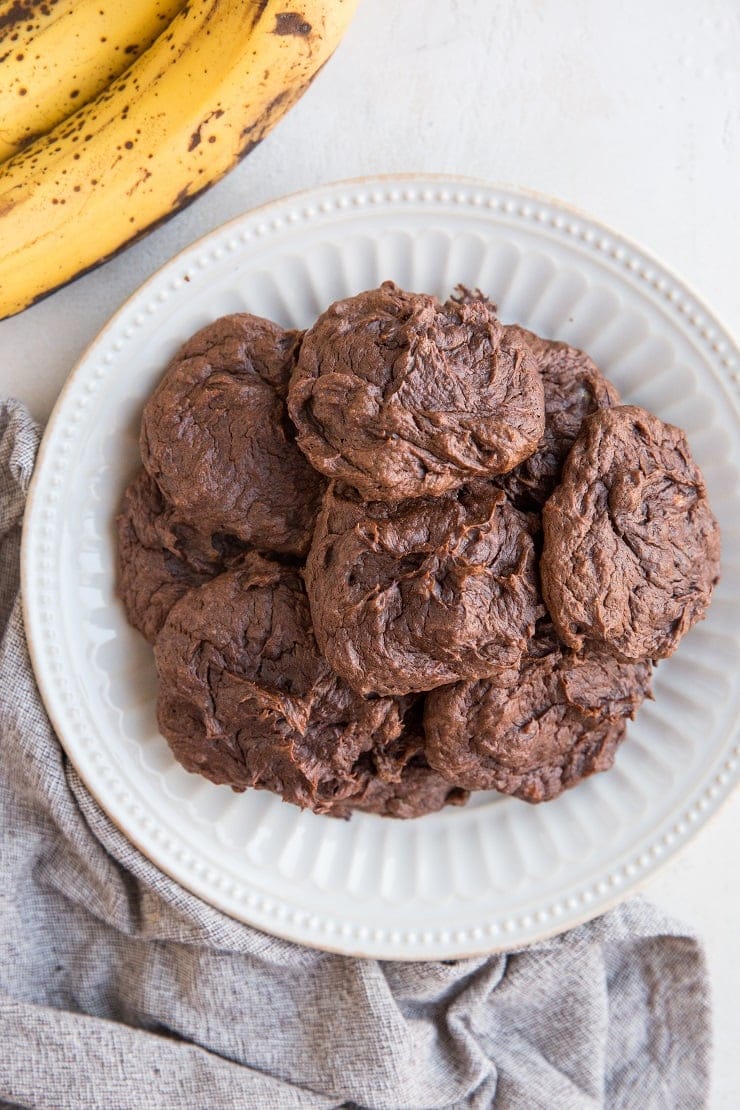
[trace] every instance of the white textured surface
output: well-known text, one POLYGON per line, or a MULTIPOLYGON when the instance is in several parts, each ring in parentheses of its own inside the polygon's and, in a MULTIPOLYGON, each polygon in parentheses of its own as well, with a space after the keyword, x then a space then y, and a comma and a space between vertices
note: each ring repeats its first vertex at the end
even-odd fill
MULTIPOLYGON (((340 52, 277 131, 239 169, 179 217, 116 260, 14 320, 0 323, 0 388, 28 401, 38 416, 46 415, 71 365, 123 299, 177 249, 251 204, 315 183, 363 173, 414 169, 472 174, 536 188, 584 208, 647 247, 686 277, 734 331, 740 332, 738 183, 740 179, 740 10, 734 0, 627 0, 618 6, 601 0, 461 0, 457 2, 365 0, 340 52)), ((736 937, 740 920, 740 878, 733 856, 740 832, 740 798, 736 797, 690 847, 645 889, 665 906, 696 924, 706 937, 715 987, 717 1053, 713 1107, 735 1108, 740 1082, 738 1055, 740 974, 736 937)))

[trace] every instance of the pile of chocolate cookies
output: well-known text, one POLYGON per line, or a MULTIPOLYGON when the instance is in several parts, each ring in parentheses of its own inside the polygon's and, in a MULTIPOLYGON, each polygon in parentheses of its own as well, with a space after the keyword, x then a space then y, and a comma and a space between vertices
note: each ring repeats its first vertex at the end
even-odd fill
POLYGON ((224 317, 200 331, 178 353, 144 410, 141 433, 142 470, 129 485, 118 521, 118 586, 129 620, 154 646, 158 678, 158 724, 180 763, 218 783, 267 789, 316 812, 345 817, 354 809, 407 818, 466 801, 470 790, 493 789, 533 802, 549 800, 595 771, 608 769, 630 718, 650 691, 651 669, 704 614, 719 574, 719 531, 683 433, 638 407, 621 405, 616 391, 584 352, 501 323, 486 297, 463 290, 445 303, 386 284, 334 304, 303 334, 247 314, 224 317))

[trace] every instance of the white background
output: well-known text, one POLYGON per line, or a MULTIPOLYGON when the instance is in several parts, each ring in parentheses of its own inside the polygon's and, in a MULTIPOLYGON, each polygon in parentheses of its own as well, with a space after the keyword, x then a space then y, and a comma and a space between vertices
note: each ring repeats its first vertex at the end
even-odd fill
MULTIPOLYGON (((734 334, 740 333, 740 2, 734 0, 476 0, 364 0, 341 49, 278 129, 236 170, 183 213, 113 261, 17 317, 0 323, 0 393, 24 399, 40 421, 47 417, 65 377, 85 347, 123 300, 172 254, 233 215, 284 193, 340 178, 394 171, 450 172, 533 188, 581 208, 654 253, 696 290, 734 334)), ((740 838, 740 796, 736 795, 687 850, 644 888, 648 896, 698 929, 706 943, 714 991, 715 1059, 712 1108, 734 1110, 740 1105, 740 875, 736 860, 740 838)))

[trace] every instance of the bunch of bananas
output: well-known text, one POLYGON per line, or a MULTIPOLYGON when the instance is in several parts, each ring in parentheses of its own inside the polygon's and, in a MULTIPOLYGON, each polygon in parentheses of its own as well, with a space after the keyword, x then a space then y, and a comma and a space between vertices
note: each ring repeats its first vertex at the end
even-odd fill
POLYGON ((106 259, 197 196, 254 147, 295 102, 336 47, 357 5, 353 0, 0 0, 0 319, 16 313, 106 259))

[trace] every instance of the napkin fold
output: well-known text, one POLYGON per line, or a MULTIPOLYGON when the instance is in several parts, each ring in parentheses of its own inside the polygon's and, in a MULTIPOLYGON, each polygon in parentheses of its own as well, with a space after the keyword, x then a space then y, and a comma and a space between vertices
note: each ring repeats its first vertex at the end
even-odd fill
POLYGON ((29 662, 19 599, 19 551, 22 518, 39 432, 22 404, 0 403, 0 1015, 0 1098, 4 1105, 62 1110, 168 1108, 368 1108, 374 1110, 501 1107, 510 1110, 652 1110, 697 1110, 707 1104, 710 1045, 710 1000, 704 953, 696 936, 642 899, 633 899, 592 922, 543 943, 507 953, 467 960, 405 964, 330 955, 276 939, 223 915, 164 875, 126 840, 89 795, 64 753, 44 711, 29 662))

